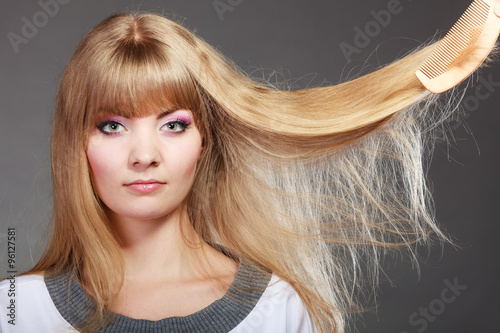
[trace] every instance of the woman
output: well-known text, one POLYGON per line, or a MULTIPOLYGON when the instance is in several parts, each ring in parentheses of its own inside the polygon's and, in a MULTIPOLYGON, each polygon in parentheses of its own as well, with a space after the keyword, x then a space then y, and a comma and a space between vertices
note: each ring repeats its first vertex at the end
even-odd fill
MULTIPOLYGON (((58 95, 52 136, 52 165, 54 196, 53 230, 44 255, 31 271, 17 279, 20 301, 29 311, 14 327, 1 319, 2 331, 78 331, 281 332, 343 332, 346 315, 360 309, 356 302, 377 273, 380 250, 426 241, 432 232, 444 237, 434 223, 423 177, 422 153, 430 126, 435 127, 446 110, 431 113, 438 97, 427 92, 413 74, 433 49, 428 47, 371 74, 345 84, 291 92, 276 90, 248 79, 217 52, 181 26, 155 14, 112 15, 94 29, 82 40, 64 73, 58 95)), ((10 300, 1 298, 3 307, 10 300)))

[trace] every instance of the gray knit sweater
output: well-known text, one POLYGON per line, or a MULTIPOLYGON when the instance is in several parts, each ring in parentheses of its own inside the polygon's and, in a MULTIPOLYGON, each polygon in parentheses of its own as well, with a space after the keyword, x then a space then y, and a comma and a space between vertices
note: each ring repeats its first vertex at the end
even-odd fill
MULTIPOLYGON (((210 332, 225 333, 230 331, 238 325, 253 309, 262 295, 269 282, 271 274, 265 273, 246 261, 242 259, 231 287, 224 296, 207 307, 193 314, 183 317, 171 317, 155 321, 133 319, 122 315, 116 314, 111 324, 101 331, 106 333, 117 332, 123 333, 142 332, 210 332)), ((45 282, 51 298, 62 317, 74 327, 78 327, 95 304, 94 302, 77 281, 74 273, 69 271, 52 277, 45 277, 45 282)))

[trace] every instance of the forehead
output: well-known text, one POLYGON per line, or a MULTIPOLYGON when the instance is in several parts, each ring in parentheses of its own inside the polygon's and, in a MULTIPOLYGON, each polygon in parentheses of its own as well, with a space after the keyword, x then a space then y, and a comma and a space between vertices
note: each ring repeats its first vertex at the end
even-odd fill
POLYGON ((95 113, 95 117, 98 118, 113 116, 122 117, 128 119, 136 118, 155 117, 156 119, 160 119, 169 115, 176 114, 188 114, 193 117, 193 113, 190 109, 186 108, 173 107, 168 109, 162 109, 160 108, 139 114, 131 114, 127 112, 124 112, 118 109, 112 108, 114 109, 106 108, 101 109, 95 113))

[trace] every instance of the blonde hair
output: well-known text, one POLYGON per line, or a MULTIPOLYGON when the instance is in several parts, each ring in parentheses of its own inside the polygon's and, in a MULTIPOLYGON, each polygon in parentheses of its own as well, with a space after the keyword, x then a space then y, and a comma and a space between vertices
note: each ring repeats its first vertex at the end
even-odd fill
POLYGON ((190 223, 205 241, 218 244, 283 278, 296 289, 321 331, 342 332, 349 313, 359 311, 364 291, 371 291, 375 286, 382 252, 390 248, 407 247, 414 256, 414 244, 427 242, 432 234, 445 238, 434 222, 432 202, 425 183, 425 156, 433 131, 453 108, 450 104, 439 105, 437 97, 425 90, 414 74, 435 46, 430 45, 372 73, 342 84, 295 91, 282 91, 250 79, 209 45, 178 24, 159 15, 147 14, 114 14, 98 25, 82 40, 64 72, 58 94, 53 123, 52 162, 54 205, 52 232, 43 256, 32 270, 55 274, 69 268, 76 270, 98 305, 95 316, 80 328, 85 331, 106 323, 104 309, 122 283, 124 264, 116 237, 108 222, 105 208, 93 190, 85 149, 95 114, 103 109, 128 116, 141 116, 162 109, 187 108, 192 111, 204 141, 203 153, 192 190, 186 201, 190 223))

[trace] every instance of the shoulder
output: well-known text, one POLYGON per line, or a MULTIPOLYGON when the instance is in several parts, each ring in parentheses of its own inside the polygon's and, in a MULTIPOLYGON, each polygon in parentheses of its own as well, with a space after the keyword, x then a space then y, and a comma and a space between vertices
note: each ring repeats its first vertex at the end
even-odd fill
POLYGON ((10 332, 58 332, 67 331, 71 327, 61 316, 54 305, 48 291, 42 274, 31 274, 19 276, 10 276, 0 282, 0 307, 7 312, 0 317, 0 331, 5 333, 10 332))
POLYGON ((316 332, 313 324, 306 307, 300 297, 291 285, 275 275, 273 275, 266 289, 258 302, 254 308, 249 314, 231 333, 257 332, 268 333, 290 333, 294 332, 309 333, 316 332))
POLYGON ((45 286, 43 274, 30 274, 28 275, 20 275, 22 276, 11 275, 0 281, 0 290, 2 291, 10 289, 14 289, 17 287, 21 287, 24 289, 34 289, 36 290, 40 288, 45 286))

